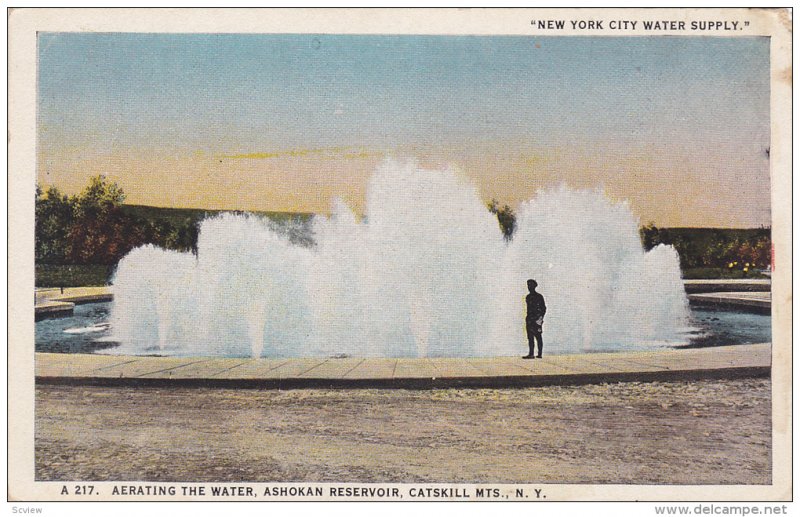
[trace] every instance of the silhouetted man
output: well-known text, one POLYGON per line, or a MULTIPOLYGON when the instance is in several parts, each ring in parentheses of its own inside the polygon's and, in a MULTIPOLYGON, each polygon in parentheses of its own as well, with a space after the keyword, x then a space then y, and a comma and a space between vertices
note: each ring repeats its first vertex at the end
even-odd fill
POLYGON ((542 335, 542 327, 544 316, 546 312, 546 306, 543 296, 535 290, 538 284, 535 280, 531 279, 526 282, 530 291, 526 298, 527 311, 526 320, 526 327, 529 346, 529 355, 522 357, 525 359, 531 359, 535 357, 541 358, 543 346, 542 335), (538 341, 538 355, 535 355, 535 341, 538 341))

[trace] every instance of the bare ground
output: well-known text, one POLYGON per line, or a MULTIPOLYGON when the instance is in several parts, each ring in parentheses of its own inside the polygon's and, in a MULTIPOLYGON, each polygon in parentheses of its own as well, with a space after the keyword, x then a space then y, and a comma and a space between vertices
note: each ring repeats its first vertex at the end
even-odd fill
POLYGON ((698 484, 768 484, 771 479, 771 425, 770 382, 766 378, 722 381, 641 383, 497 390, 317 390, 271 391, 204 389, 151 389, 41 386, 36 388, 36 476, 38 480, 191 481, 450 482, 698 484))

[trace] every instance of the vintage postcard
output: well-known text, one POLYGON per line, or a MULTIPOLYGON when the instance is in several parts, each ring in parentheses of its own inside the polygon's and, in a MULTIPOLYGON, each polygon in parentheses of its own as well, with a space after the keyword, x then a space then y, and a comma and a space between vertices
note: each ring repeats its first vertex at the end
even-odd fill
POLYGON ((29 9, 9 10, 9 501, 64 501, 693 501, 687 512, 714 513, 703 501, 762 501, 764 514, 791 500, 791 9, 29 9))

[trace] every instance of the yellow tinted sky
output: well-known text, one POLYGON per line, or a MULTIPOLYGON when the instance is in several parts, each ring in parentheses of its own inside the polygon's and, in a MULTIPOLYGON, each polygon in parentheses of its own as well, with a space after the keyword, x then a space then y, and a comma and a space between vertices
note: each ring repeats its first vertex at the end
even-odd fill
POLYGON ((120 185, 134 204, 245 210, 327 212, 335 196, 361 211, 369 175, 386 156, 414 159, 429 167, 455 166, 475 181, 484 197, 513 205, 531 198, 538 189, 564 183, 577 188, 602 188, 613 198, 627 201, 641 221, 666 226, 750 227, 770 224, 768 39, 762 38, 575 38, 386 36, 67 34, 40 34, 39 76, 38 181, 75 194, 92 175, 103 174, 120 185))

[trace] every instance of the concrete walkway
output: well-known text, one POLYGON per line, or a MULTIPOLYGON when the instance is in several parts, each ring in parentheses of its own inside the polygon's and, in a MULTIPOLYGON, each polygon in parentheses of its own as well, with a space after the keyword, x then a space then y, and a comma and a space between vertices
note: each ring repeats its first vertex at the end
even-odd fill
POLYGON ((37 384, 129 386, 255 388, 268 389, 320 388, 394 388, 421 389, 459 387, 487 387, 491 388, 609 383, 613 382, 687 380, 769 376, 771 363, 771 344, 764 344, 658 351, 548 356, 543 359, 525 360, 518 358, 434 358, 426 359, 348 358, 250 359, 238 358, 188 358, 36 353, 35 372, 37 384))
POLYGON ((70 302, 46 301, 35 305, 35 322, 45 318, 65 316, 71 316, 74 311, 75 304, 70 302))
POLYGON ((57 301, 57 302, 88 303, 107 301, 114 299, 109 286, 98 286, 96 287, 52 288, 40 288, 35 290, 35 300, 37 305, 41 303, 57 301))
POLYGON ((73 314, 75 304, 105 302, 113 300, 113 296, 109 287, 103 286, 99 287, 57 288, 37 288, 35 291, 35 319, 38 321, 43 318, 57 316, 68 316, 73 314))

